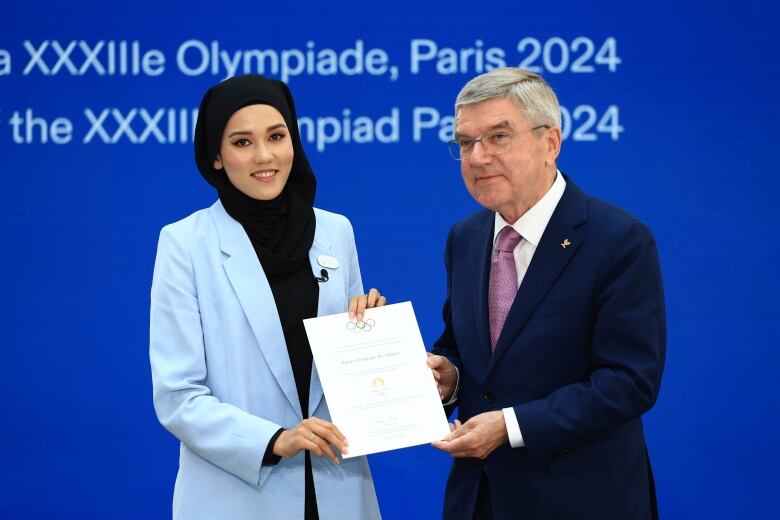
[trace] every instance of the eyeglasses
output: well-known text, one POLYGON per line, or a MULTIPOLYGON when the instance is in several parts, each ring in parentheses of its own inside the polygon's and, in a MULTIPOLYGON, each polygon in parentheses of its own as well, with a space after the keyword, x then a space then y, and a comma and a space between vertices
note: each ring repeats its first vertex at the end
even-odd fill
MULTIPOLYGON (((477 142, 481 143, 484 153, 490 155, 499 155, 508 151, 511 147, 512 139, 517 136, 505 131, 496 131, 474 139, 455 139, 448 142, 448 149, 453 160, 460 161, 465 157, 471 155, 477 142)), ((550 125, 539 125, 535 127, 517 132, 520 133, 534 131, 543 128, 550 128, 550 125)))

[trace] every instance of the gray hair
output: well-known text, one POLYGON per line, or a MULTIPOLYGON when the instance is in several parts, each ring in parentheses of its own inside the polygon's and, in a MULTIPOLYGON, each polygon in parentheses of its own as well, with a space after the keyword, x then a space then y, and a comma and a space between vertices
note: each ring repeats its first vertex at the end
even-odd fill
POLYGON ((460 107, 485 101, 496 98, 507 98, 517 103, 533 126, 544 125, 561 128, 561 115, 559 103, 555 94, 547 82, 538 75, 524 69, 511 67, 502 67, 480 75, 469 81, 458 94, 455 105, 456 114, 460 107))

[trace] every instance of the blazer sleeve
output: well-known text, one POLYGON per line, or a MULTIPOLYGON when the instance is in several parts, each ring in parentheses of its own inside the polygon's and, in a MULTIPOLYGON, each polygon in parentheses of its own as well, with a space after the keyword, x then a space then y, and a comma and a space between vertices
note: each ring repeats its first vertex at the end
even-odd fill
POLYGON ((165 227, 160 235, 151 291, 150 330, 150 357, 152 374, 154 407, 160 423, 190 449, 206 460, 252 485, 260 485, 261 471, 268 472, 271 468, 260 465, 268 443, 281 426, 246 412, 235 406, 220 402, 206 384, 207 372, 203 334, 193 267, 190 255, 179 235, 165 227))
POLYGON ((348 300, 357 295, 363 294, 364 290, 360 271, 354 233, 351 223, 347 219, 346 223, 347 229, 347 238, 349 246, 349 269, 347 285, 347 292, 348 300))
POLYGON ((664 299, 659 261, 655 242, 648 228, 639 222, 633 222, 617 232, 608 245, 601 263, 595 296, 596 315, 590 345, 593 368, 587 379, 558 389, 545 398, 513 406, 529 455, 547 462, 554 454, 590 437, 605 433, 641 415, 653 406, 658 394, 664 364, 666 339, 664 299))

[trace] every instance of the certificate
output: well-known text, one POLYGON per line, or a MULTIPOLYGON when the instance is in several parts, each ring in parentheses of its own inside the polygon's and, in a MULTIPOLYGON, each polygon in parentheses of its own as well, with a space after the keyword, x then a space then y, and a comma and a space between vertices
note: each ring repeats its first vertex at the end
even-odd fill
POLYGON ((320 379, 333 422, 345 436, 349 444, 347 458, 422 444, 443 439, 450 431, 434 378, 426 362, 427 356, 411 302, 404 302, 365 310, 364 321, 352 321, 346 313, 303 320, 320 379))

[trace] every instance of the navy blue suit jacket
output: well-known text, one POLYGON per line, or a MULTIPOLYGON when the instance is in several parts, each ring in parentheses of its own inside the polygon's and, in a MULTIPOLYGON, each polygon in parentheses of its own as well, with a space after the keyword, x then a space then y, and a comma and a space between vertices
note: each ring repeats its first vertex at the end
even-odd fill
POLYGON ((516 449, 505 443, 484 460, 455 458, 446 489, 444 513, 445 519, 471 518, 482 473, 488 478, 493 514, 495 519, 642 519, 657 516, 653 481, 640 416, 654 405, 659 389, 665 356, 665 315, 662 282, 655 240, 646 226, 627 212, 584 194, 568 177, 566 189, 543 235, 515 299, 492 356, 489 339, 487 295, 495 213, 483 210, 456 224, 450 231, 446 248, 448 295, 444 308, 445 330, 432 350, 447 357, 460 369, 459 418, 463 422, 482 412, 514 407, 526 447, 516 449))

